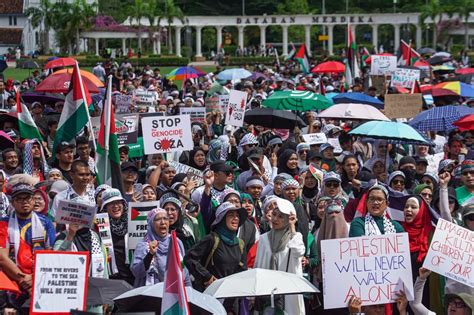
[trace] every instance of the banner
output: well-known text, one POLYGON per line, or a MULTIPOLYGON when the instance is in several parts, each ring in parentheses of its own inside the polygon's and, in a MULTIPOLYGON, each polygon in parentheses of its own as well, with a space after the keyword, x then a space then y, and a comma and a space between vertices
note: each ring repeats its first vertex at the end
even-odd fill
POLYGON ((206 98, 205 100, 205 104, 206 112, 220 111, 223 114, 225 114, 225 109, 228 102, 228 95, 217 95, 219 96, 214 96, 206 98))
MULTIPOLYGON (((116 114, 115 117, 115 123, 118 141, 119 146, 136 143, 138 137, 139 115, 137 114, 116 114)), ((93 128, 95 139, 98 139, 99 131, 101 122, 100 121, 100 117, 91 117, 91 121, 93 128)))
POLYGON ((59 200, 57 212, 56 213, 55 222, 61 224, 78 224, 84 227, 91 227, 94 217, 96 213, 96 206, 82 202, 81 203, 68 200, 59 200))
POLYGON ((412 118, 421 112, 423 103, 422 94, 386 94, 384 101, 384 113, 387 117, 391 119, 398 118, 412 118))
POLYGON ((99 233, 100 237, 105 248, 106 248, 108 257, 111 259, 111 263, 109 267, 109 274, 116 274, 118 271, 116 264, 114 251, 113 246, 113 242, 110 227, 110 223, 109 216, 107 212, 103 213, 98 213, 95 218, 99 233))
POLYGON ((229 101, 229 99, 230 95, 219 95, 219 109, 223 115, 224 113, 225 115, 226 111, 229 101))
POLYGON ((115 107, 115 112, 116 114, 121 113, 130 113, 130 108, 132 105, 132 95, 129 95, 117 94, 113 96, 115 107))
POLYGON ((180 115, 190 115, 191 124, 196 122, 201 124, 205 122, 206 118, 206 108, 202 107, 180 107, 180 115))
POLYGON ((226 125, 230 125, 238 127, 242 127, 243 125, 246 107, 247 95, 248 93, 236 90, 230 90, 229 100, 226 113, 225 122, 226 125))
POLYGON ((397 68, 397 57, 395 56, 389 56, 371 55, 371 70, 370 74, 373 75, 392 75, 395 71, 397 68))
POLYGON ((147 107, 154 106, 156 102, 155 101, 155 95, 154 93, 140 92, 136 92, 134 96, 134 102, 136 107, 141 106, 145 106, 147 107))
POLYGON ((412 89, 415 82, 415 81, 420 80, 420 70, 414 69, 397 68, 391 78, 391 85, 394 87, 401 87, 409 89, 412 89))
POLYGON ((197 181, 197 187, 204 185, 203 176, 203 172, 197 169, 191 167, 187 165, 173 161, 169 161, 168 164, 176 169, 176 174, 182 173, 187 174, 190 179, 194 181, 197 181))
POLYGON ((302 135, 304 142, 308 143, 310 145, 318 144, 322 144, 327 142, 327 138, 325 134, 323 133, 311 133, 313 134, 308 134, 302 135))
POLYGON ((138 243, 142 240, 147 233, 147 216, 149 211, 158 207, 159 207, 159 201, 152 201, 148 202, 133 202, 129 203, 128 220, 128 250, 135 250, 138 243))
POLYGON ((71 309, 86 310, 87 287, 88 283, 89 267, 89 252, 77 252, 47 251, 39 250, 35 252, 34 261, 35 263, 33 276, 32 293, 30 304, 30 314, 69 314, 71 309))
POLYGON ((168 116, 150 115, 141 119, 145 154, 168 153, 168 152, 192 150, 194 145, 191 130, 190 115, 168 116))
POLYGON ((397 234, 326 240, 321 241, 321 250, 322 256, 324 304, 325 309, 346 308, 348 303, 352 296, 360 297, 363 305, 371 305, 393 303, 397 298, 396 293, 403 289, 409 301, 413 300, 413 286, 409 242, 407 233, 397 233, 397 234))
POLYGON ((434 235, 431 241, 427 255, 424 261, 423 267, 433 271, 439 274, 466 285, 474 288, 474 232, 455 224, 439 218, 434 235))

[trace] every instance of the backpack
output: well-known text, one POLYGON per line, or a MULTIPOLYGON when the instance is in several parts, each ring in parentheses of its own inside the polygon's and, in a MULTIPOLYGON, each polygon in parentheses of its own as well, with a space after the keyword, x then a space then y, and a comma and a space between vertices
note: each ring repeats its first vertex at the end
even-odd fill
MULTIPOLYGON (((213 259, 214 254, 218 247, 220 242, 220 239, 217 233, 213 232, 211 232, 211 234, 214 240, 214 243, 212 248, 206 260, 204 267, 206 270, 210 262, 212 262, 212 264, 214 264, 213 259)), ((245 245, 243 240, 239 238, 239 247, 241 254, 242 255, 244 251, 245 245)), ((242 265, 242 262, 239 263, 242 265)))

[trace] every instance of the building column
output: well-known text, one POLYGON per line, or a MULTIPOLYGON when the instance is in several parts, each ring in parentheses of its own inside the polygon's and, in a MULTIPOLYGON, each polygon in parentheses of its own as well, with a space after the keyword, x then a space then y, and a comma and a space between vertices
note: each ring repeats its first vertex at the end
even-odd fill
POLYGON ((422 47, 422 31, 421 27, 417 24, 415 25, 416 29, 416 48, 419 49, 422 47))
POLYGON ((124 55, 127 55, 126 38, 122 38, 122 51, 124 55))
POLYGON ((282 55, 287 56, 288 54, 288 25, 282 25, 282 55))
POLYGON ((266 49, 266 26, 260 26, 260 47, 264 52, 266 49))
POLYGON ((196 52, 195 56, 198 57, 202 57, 201 41, 202 43, 201 35, 202 27, 198 26, 196 28, 196 52))
POLYGON ((311 25, 306 25, 304 26, 305 32, 305 43, 307 52, 310 57, 311 55, 311 32, 310 34, 311 29, 311 25))
POLYGON ((95 38, 95 55, 97 56, 101 55, 99 53, 99 39, 97 38, 95 38))
POLYGON ((244 47, 244 28, 243 26, 239 26, 238 29, 238 44, 239 46, 243 51, 244 47))
POLYGON ((222 28, 224 27, 220 26, 218 26, 216 27, 217 33, 217 46, 216 53, 218 53, 222 46, 222 28))
POLYGON ((379 25, 377 24, 373 24, 372 27, 372 45, 374 46, 376 53, 378 50, 378 31, 379 25))
POLYGON ((328 51, 329 55, 333 55, 333 45, 334 29, 334 25, 327 25, 328 35, 328 51))
POLYGON ((156 36, 157 40, 157 54, 160 55, 161 55, 161 29, 159 26, 158 29, 156 36))
POLYGON ((175 31, 176 51, 176 56, 181 57, 181 27, 175 27, 175 31))
POLYGON ((394 24, 394 52, 396 55, 399 49, 400 39, 400 24, 394 24))

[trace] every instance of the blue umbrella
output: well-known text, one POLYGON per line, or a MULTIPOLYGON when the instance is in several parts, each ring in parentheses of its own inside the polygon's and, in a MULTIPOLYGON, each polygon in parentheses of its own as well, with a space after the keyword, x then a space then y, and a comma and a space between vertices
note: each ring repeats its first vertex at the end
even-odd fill
POLYGON ((333 100, 335 104, 344 103, 355 103, 366 104, 371 105, 379 109, 383 109, 384 107, 384 103, 378 99, 374 97, 372 97, 363 93, 358 92, 355 92, 351 93, 341 93, 333 98, 333 100))
POLYGON ((387 121, 369 121, 357 127, 348 133, 349 134, 371 138, 378 139, 392 140, 396 142, 403 143, 419 144, 428 145, 429 143, 418 131, 407 124, 403 123, 387 121))
POLYGON ((338 95, 339 95, 339 93, 333 92, 328 92, 330 93, 326 93, 325 96, 331 103, 332 104, 334 104, 334 102, 333 98, 338 95))
POLYGON ((217 79, 220 80, 224 81, 241 79, 246 78, 252 76, 252 73, 244 69, 240 68, 231 68, 233 69, 228 69, 221 72, 217 75, 217 79))
POLYGON ((415 128, 420 131, 449 131, 456 128, 453 124, 454 122, 463 117, 470 114, 474 114, 474 109, 465 106, 457 105, 447 105, 449 106, 436 107, 422 112, 416 116, 412 120, 408 122, 409 125, 415 128))

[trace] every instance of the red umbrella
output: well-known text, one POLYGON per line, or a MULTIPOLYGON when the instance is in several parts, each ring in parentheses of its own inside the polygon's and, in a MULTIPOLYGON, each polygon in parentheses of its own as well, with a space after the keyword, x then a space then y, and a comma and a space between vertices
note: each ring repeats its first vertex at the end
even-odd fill
POLYGON ((318 65, 311 70, 312 73, 343 73, 345 70, 345 66, 343 63, 335 61, 327 61, 329 62, 324 62, 318 65))
MULTIPOLYGON (((379 54, 375 54, 378 56, 394 56, 393 54, 389 53, 383 53, 379 54)), ((369 56, 365 61, 366 64, 371 64, 371 56, 369 56)))
POLYGON ((415 62, 413 65, 414 67, 422 69, 424 68, 429 69, 430 65, 428 62, 422 59, 420 59, 416 61, 415 62))
POLYGON ((455 72, 458 74, 474 74, 474 68, 460 68, 462 69, 457 69, 455 72))
POLYGON ((453 123, 454 126, 458 127, 461 131, 474 130, 474 114, 469 115, 465 116, 458 120, 453 123))
POLYGON ((62 67, 73 66, 76 64, 76 60, 72 58, 68 57, 64 57, 66 58, 60 58, 53 60, 49 61, 45 66, 44 69, 50 69, 62 67))
POLYGON ((9 279, 3 271, 1 271, 0 274, 0 290, 16 292, 16 293, 20 293, 20 291, 19 287, 16 282, 13 281, 9 279))
MULTIPOLYGON (((67 73, 62 73, 60 74, 50 75, 38 85, 35 89, 35 91, 43 92, 56 93, 66 93, 69 91, 69 87, 71 78, 71 74, 67 73)), ((89 79, 82 74, 82 80, 84 84, 88 88, 89 92, 95 94, 99 93, 99 88, 89 79)))

